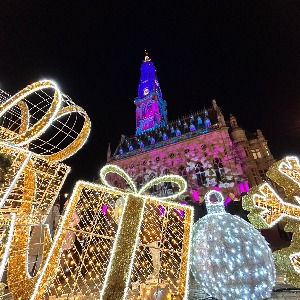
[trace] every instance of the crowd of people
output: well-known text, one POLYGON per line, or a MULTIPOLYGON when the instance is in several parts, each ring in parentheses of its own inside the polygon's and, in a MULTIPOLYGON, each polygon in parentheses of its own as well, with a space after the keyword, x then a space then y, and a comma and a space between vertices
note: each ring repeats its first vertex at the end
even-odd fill
MULTIPOLYGON (((272 227, 267 229, 260 229, 261 234, 262 234, 270 245, 271 249, 274 251, 288 246, 292 239, 292 233, 284 230, 286 222, 282 221, 272 227)), ((238 198, 234 192, 229 192, 228 196, 230 200, 225 207, 226 212, 239 217, 248 222, 250 222, 248 218, 249 211, 245 210, 242 205, 243 197, 248 193, 242 192, 238 198)), ((197 201, 192 199, 192 197, 188 196, 185 199, 186 203, 194 208, 194 223, 207 214, 206 206, 203 195, 199 195, 197 201)), ((209 199, 212 201, 214 199, 209 199)))
MULTIPOLYGON (((249 222, 247 216, 249 212, 243 209, 242 204, 242 197, 247 194, 242 192, 239 198, 232 192, 231 191, 228 195, 230 199, 230 201, 225 208, 226 212, 230 213, 230 214, 239 216, 240 217, 246 221, 249 222)), ((198 196, 198 201, 193 200, 189 195, 185 199, 188 205, 192 206, 194 209, 194 222, 198 221, 201 218, 207 214, 206 204, 205 203, 203 194, 198 196)))

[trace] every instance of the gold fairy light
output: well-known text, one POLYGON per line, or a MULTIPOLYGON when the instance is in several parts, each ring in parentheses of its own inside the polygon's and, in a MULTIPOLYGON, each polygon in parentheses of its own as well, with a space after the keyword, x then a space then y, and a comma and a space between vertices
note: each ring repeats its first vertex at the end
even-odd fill
MULTIPOLYGON (((110 299, 113 297, 116 299, 123 299, 127 296, 124 293, 125 287, 129 285, 124 282, 124 278, 128 278, 127 281, 129 280, 129 274, 132 267, 134 254, 131 249, 136 248, 131 244, 125 253, 131 256, 131 264, 126 263, 123 273, 121 272, 119 267, 125 259, 120 254, 113 255, 109 271, 106 276, 106 280, 104 284, 103 294, 101 295, 100 299, 110 299), (123 283, 121 284, 115 284, 116 280, 123 283)), ((165 182, 173 182, 179 186, 179 191, 177 194, 162 198, 159 198, 160 204, 164 204, 163 200, 171 200, 177 197, 181 194, 185 192, 187 186, 185 181, 182 177, 175 175, 166 175, 154 179, 149 182, 137 192, 137 189, 134 183, 126 172, 117 166, 113 165, 106 165, 100 172, 100 177, 103 183, 110 186, 109 182, 107 182, 105 178, 108 173, 111 172, 115 173, 123 177, 123 178, 128 184, 130 188, 136 195, 137 198, 153 186, 165 182)), ((124 229, 127 223, 127 219, 131 219, 135 220, 130 228, 132 234, 130 239, 131 243, 134 241, 137 243, 138 232, 143 216, 143 212, 145 204, 144 200, 142 199, 133 201, 131 198, 127 203, 122 216, 122 220, 124 220, 121 224, 117 236, 119 234, 123 235, 130 229, 124 229), (121 226, 124 222, 125 226, 121 226), (126 210, 128 214, 125 214, 126 210)), ((117 239, 116 249, 125 249, 126 242, 123 238, 117 239)), ((150 221, 146 219, 146 225, 150 221)), ((186 277, 183 276, 185 281, 186 277)), ((157 239, 161 241, 161 238, 157 239)))
POLYGON ((80 107, 74 104, 71 99, 61 93, 56 84, 48 80, 32 83, 0 105, 0 116, 5 119, 9 118, 9 124, 13 124, 20 123, 20 126, 15 130, 14 126, 9 127, 2 136, 2 141, 19 146, 29 146, 37 153, 53 161, 61 161, 75 154, 83 145, 89 136, 90 128, 90 120, 85 111, 80 107), (70 120, 60 121, 60 119, 67 116, 74 115, 81 116, 83 124, 81 130, 74 130, 77 121, 70 120), (55 134, 53 137, 44 139, 44 134, 47 133, 47 129, 51 129, 55 134), (69 144, 61 148, 60 143, 66 139, 70 140, 69 144), (53 96, 47 94, 45 90, 53 90, 53 96), (30 97, 33 95, 39 95, 38 101, 30 97), (58 139, 59 136, 62 139, 53 144, 53 138, 58 139), (41 119, 36 117, 37 111, 41 115, 41 119), (21 112, 16 111, 17 106, 21 112))
POLYGON ((70 168, 60 162, 73 154, 80 149, 86 140, 90 131, 90 121, 83 109, 75 105, 70 98, 62 94, 52 81, 41 81, 28 86, 20 92, 0 104, 0 151, 11 158, 12 163, 5 177, 5 183, 0 186, 0 220, 2 224, 9 213, 15 213, 15 223, 6 236, 6 248, 1 249, 1 263, 5 266, 5 258, 10 250, 7 272, 9 294, 16 299, 53 299, 68 294, 80 297, 90 296, 107 300, 140 297, 137 293, 142 293, 146 288, 148 294, 152 292, 153 284, 173 298, 186 298, 187 293, 189 266, 189 245, 191 237, 193 209, 171 201, 186 191, 186 183, 180 176, 168 175, 154 179, 138 191, 132 179, 120 168, 110 165, 104 167, 100 173, 104 186, 81 181, 77 183, 52 239, 46 220, 70 168), (153 186, 164 182, 173 182, 179 186, 179 193, 163 198, 155 198, 144 194, 153 186), (124 178, 131 189, 126 191, 110 186, 105 177, 110 172, 118 174, 124 178), (33 247, 41 247, 40 267, 29 266, 28 255, 33 247), (121 208, 120 220, 115 215, 115 204, 122 196, 124 200, 121 208), (40 228, 40 240, 36 242, 31 234, 33 228, 40 228), (71 119, 74 114, 80 118, 71 119), (73 125, 79 119, 81 123, 73 125))
POLYGON ((244 203, 243 205, 245 209, 250 210, 250 214, 248 216, 252 223, 254 223, 256 227, 264 228, 268 228, 272 227, 277 223, 284 218, 289 218, 299 222, 300 220, 300 206, 284 202, 281 198, 273 189, 268 183, 264 183, 258 187, 251 190, 247 196, 243 198, 244 203))
MULTIPOLYGON (((138 190, 126 172, 114 165, 107 165, 99 172, 105 186, 80 181, 76 185, 71 197, 72 201, 78 202, 77 211, 81 222, 74 228, 67 228, 76 234, 77 240, 81 242, 82 248, 78 245, 64 251, 58 273, 47 292, 46 297, 60 297, 74 290, 74 296, 79 293, 84 297, 93 293, 97 299, 133 299, 139 297, 140 290, 137 286, 137 281, 141 287, 149 281, 154 282, 159 286, 158 282, 165 281, 164 285, 171 295, 184 298, 187 294, 189 243, 191 235, 192 209, 186 206, 170 201, 177 196, 173 195, 168 199, 161 199, 139 194, 146 191, 145 189, 138 190), (123 177, 130 187, 130 192, 112 187, 105 179, 107 174, 114 171, 123 177), (115 204, 121 197, 125 200, 122 209, 121 219, 115 218, 115 204), (155 268, 159 271, 153 277, 149 276, 155 268), (161 263, 168 258, 168 264, 164 267, 161 263)), ((183 179, 175 176, 173 182, 180 182, 179 194, 184 192, 185 183, 183 179)), ((172 181, 171 177, 161 177, 160 182, 172 181)))
POLYGON ((273 254, 277 267, 286 273, 286 282, 294 285, 300 287, 300 230, 299 232, 300 224, 300 166, 298 158, 293 156, 285 158, 271 166, 267 174, 268 177, 282 187, 283 187, 288 198, 283 200, 273 189, 268 183, 264 183, 251 189, 247 196, 243 196, 243 208, 250 211, 248 217, 252 224, 257 228, 269 228, 273 226, 281 220, 285 220, 287 223, 284 230, 293 232, 293 237, 290 246, 274 252, 273 254))
POLYGON ((11 213, 11 214, 6 216, 6 218, 0 218, 1 225, 0 223, 2 233, 1 234, 0 238, 1 242, 0 249, 0 281, 1 281, 5 270, 5 266, 7 262, 10 247, 13 235, 13 232, 15 227, 16 215, 15 213, 11 213))
POLYGON ((287 196, 299 196, 300 182, 300 168, 299 159, 294 156, 288 156, 271 166, 271 167, 267 173, 267 176, 272 180, 282 187, 283 187, 287 196))
MULTIPOLYGON (((90 121, 84 110, 73 103, 71 99, 61 93, 54 82, 46 80, 28 86, 15 95, 2 102, 0 106, 1 125, 0 130, 0 153, 6 155, 11 159, 12 163, 8 171, 5 175, 4 182, 0 187, 1 200, 0 205, 0 222, 4 222, 10 212, 15 213, 15 223, 13 235, 8 237, 6 244, 10 252, 7 273, 7 282, 10 294, 17 299, 40 299, 49 283, 55 276, 55 270, 59 262, 60 250, 63 243, 67 225, 70 221, 74 212, 76 203, 70 202, 65 214, 62 219, 52 242, 48 227, 45 222, 70 168, 59 162, 72 155, 82 147, 90 132, 90 121), (35 275, 29 274, 28 263, 28 251, 38 245, 32 244, 31 229, 37 226, 43 228, 41 234, 41 241, 44 245, 40 270, 35 275), (71 118, 77 114, 79 118, 71 118)), ((1 257, 0 265, 4 267, 7 254, 6 248, 1 257)))

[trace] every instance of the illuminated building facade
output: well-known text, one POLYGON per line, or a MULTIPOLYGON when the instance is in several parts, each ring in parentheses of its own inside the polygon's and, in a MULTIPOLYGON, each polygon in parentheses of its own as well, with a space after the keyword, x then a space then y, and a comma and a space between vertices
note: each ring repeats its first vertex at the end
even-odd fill
MULTIPOLYGON (((229 120, 225 121, 222 111, 218 106, 216 100, 212 100, 212 107, 197 112, 170 122, 167 119, 166 101, 163 100, 154 65, 147 54, 141 66, 141 76, 138 88, 138 96, 134 102, 136 106, 136 135, 129 137, 122 135, 121 140, 113 154, 109 146, 107 154, 107 161, 124 169, 129 173, 139 186, 158 176, 171 173, 183 176, 187 181, 190 192, 196 197, 200 194, 204 194, 207 190, 214 189, 220 190, 225 196, 230 190, 238 194, 265 180, 265 172, 274 161, 268 146, 267 141, 260 130, 253 134, 249 134, 243 129, 239 127, 235 117, 231 114, 229 120)), ((151 193, 156 194, 169 194, 174 192, 172 184, 165 184, 152 188, 151 193)), ((122 185, 120 179, 116 177, 109 178, 116 185, 122 185)))

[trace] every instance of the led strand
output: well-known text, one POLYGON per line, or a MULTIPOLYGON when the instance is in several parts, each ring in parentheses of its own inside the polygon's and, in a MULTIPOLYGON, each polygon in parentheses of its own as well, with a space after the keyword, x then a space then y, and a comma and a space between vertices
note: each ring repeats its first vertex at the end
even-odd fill
POLYGON ((7 240, 5 244, 4 252, 2 255, 2 260, 0 266, 0 282, 2 279, 3 275, 8 258, 10 248, 13 236, 13 234, 15 227, 16 215, 15 213, 11 213, 10 216, 10 221, 8 235, 7 240))
POLYGON ((10 194, 12 190, 12 189, 15 185, 20 176, 23 172, 29 161, 31 157, 31 155, 28 151, 27 153, 27 156, 24 161, 20 167, 20 168, 10 184, 7 188, 4 194, 0 200, 0 209, 5 203, 5 202, 10 194))

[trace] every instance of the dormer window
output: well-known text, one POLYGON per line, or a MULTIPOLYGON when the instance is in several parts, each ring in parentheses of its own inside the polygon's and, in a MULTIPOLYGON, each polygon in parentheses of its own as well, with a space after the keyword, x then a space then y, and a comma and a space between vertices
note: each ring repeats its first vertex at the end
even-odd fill
POLYGON ((168 139, 168 137, 166 133, 163 134, 163 139, 164 141, 168 139))
POLYGON ((190 131, 195 131, 196 128, 195 128, 194 124, 191 123, 190 127, 190 131))
POLYGON ((197 121, 198 125, 202 125, 202 120, 200 116, 198 116, 197 121))
POLYGON ((211 122, 209 118, 206 117, 204 123, 205 123, 205 127, 210 127, 211 126, 211 122))

